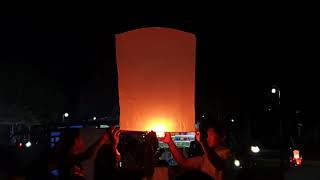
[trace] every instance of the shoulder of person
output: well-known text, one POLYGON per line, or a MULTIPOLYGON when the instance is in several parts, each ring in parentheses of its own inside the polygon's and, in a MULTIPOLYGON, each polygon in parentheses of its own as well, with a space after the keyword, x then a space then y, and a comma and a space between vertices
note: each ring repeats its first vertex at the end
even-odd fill
POLYGON ((230 149, 227 147, 221 146, 223 147, 219 147, 215 149, 216 153, 222 158, 225 159, 229 159, 227 158, 231 157, 232 153, 230 149))

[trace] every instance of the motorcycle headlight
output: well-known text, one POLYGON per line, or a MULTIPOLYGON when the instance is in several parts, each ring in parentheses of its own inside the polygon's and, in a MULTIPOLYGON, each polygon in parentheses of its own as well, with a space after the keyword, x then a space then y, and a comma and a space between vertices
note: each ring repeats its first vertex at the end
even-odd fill
POLYGON ((257 146, 251 146, 251 152, 252 152, 256 154, 260 152, 260 148, 257 146))
POLYGON ((241 165, 239 160, 237 159, 234 160, 234 164, 236 167, 240 167, 240 165, 241 165))

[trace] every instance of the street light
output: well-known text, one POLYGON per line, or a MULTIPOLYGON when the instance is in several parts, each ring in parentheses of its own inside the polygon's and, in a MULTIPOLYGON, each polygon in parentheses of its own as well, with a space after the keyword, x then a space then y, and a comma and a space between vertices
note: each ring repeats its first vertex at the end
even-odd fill
POLYGON ((241 165, 239 160, 237 159, 234 160, 234 164, 236 167, 240 167, 240 165, 241 165))
POLYGON ((256 154, 260 152, 260 148, 259 147, 255 145, 256 146, 251 146, 251 152, 255 153, 256 154))
POLYGON ((96 120, 96 117, 93 117, 93 120, 96 120))
POLYGON ((276 93, 278 94, 278 100, 280 105, 280 88, 276 85, 274 85, 271 90, 272 95, 273 94, 277 94, 276 93))
POLYGON ((68 113, 64 113, 62 116, 62 120, 64 123, 65 119, 66 118, 70 115, 68 113))

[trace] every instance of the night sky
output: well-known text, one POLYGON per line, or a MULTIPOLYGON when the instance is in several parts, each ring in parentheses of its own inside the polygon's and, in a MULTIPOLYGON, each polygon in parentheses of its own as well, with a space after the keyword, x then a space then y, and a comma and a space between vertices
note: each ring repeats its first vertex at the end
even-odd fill
POLYGON ((302 58, 308 51, 307 46, 300 46, 304 39, 299 36, 292 36, 298 31, 285 28, 288 22, 282 18, 266 14, 259 16, 252 14, 237 16, 223 14, 208 16, 197 16, 185 13, 178 16, 153 14, 118 17, 114 14, 87 15, 67 14, 61 15, 47 13, 34 15, 10 15, 1 17, 0 52, 0 121, 18 121, 22 119, 36 119, 42 121, 60 121, 63 112, 69 112, 73 120, 79 120, 88 119, 94 117, 110 116, 114 114, 118 103, 117 86, 117 78, 114 34, 141 27, 157 26, 175 28, 196 34, 197 39, 196 98, 196 111, 198 115, 211 113, 214 118, 217 111, 238 116, 246 112, 255 121, 276 99, 270 95, 271 86, 275 84, 280 85, 280 71, 289 77, 292 90, 283 96, 289 99, 288 111, 293 112, 297 109, 304 111, 307 107, 303 94, 307 93, 303 87, 310 85, 305 80, 308 75, 299 76, 296 72, 303 69, 303 64, 291 63, 293 58, 302 58))

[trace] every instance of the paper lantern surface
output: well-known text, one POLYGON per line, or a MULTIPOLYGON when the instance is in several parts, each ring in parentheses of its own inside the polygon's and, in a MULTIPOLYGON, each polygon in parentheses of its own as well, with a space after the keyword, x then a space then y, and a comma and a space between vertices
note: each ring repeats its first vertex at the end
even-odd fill
POLYGON ((195 78, 195 49, 196 39, 193 34, 177 30, 165 28, 143 28, 119 34, 116 35, 116 53, 118 73, 119 96, 120 106, 120 127, 122 130, 137 131, 148 131, 152 130, 159 133, 168 132, 186 132, 195 130, 194 94, 195 78))

